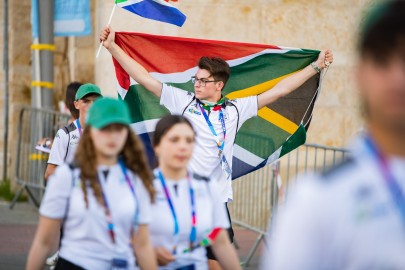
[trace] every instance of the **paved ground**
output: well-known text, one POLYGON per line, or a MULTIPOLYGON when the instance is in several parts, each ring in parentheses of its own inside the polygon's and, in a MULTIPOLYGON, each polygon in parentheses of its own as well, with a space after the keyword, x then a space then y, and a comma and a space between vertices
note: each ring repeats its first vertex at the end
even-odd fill
MULTIPOLYGON (((9 210, 9 204, 5 202, 0 202, 0 270, 19 270, 24 269, 28 252, 35 233, 36 227, 38 220, 38 213, 35 207, 27 203, 19 203, 14 206, 13 210, 9 210)), ((243 262, 258 235, 255 233, 239 228, 235 228, 236 239, 239 247, 238 253, 243 262)), ((261 246, 251 261, 250 265, 244 268, 247 270, 253 270, 258 268, 259 255, 261 246)))

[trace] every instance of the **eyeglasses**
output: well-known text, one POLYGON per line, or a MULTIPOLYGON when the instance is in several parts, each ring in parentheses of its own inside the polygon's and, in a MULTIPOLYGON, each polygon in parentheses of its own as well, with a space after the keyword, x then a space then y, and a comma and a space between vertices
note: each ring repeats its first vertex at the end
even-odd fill
POLYGON ((195 76, 193 76, 191 77, 191 81, 194 85, 197 81, 199 85, 205 87, 206 85, 206 83, 214 82, 218 82, 218 80, 208 80, 204 78, 202 78, 200 79, 195 76))

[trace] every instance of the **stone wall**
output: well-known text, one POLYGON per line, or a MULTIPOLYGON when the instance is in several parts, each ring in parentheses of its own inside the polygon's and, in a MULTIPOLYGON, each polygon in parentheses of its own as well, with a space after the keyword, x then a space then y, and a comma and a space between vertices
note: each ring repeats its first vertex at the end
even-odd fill
MULTIPOLYGON (((307 141, 332 146, 344 146, 360 128, 361 122, 358 111, 357 97, 352 77, 355 59, 354 46, 357 26, 360 19, 360 14, 369 0, 338 1, 330 0, 258 0, 254 1, 234 0, 180 0, 176 5, 189 17, 182 28, 141 18, 117 7, 111 25, 116 31, 133 31, 176 36, 271 44, 283 46, 317 49, 331 48, 335 55, 335 62, 328 71, 324 80, 322 91, 315 109, 307 141)), ((104 50, 96 62, 95 71, 96 81, 102 89, 112 95, 116 95, 116 84, 113 65, 109 53, 104 50)), ((107 22, 113 3, 101 0, 96 0, 96 29, 101 29, 107 22)), ((95 36, 96 44, 99 37, 95 36)))
MULTIPOLYGON (((30 18, 31 6, 31 0, 21 0, 19 1, 9 1, 9 131, 8 154, 8 177, 14 180, 14 172, 17 135, 18 117, 18 112, 23 105, 31 106, 31 80, 32 66, 31 51, 30 47, 32 43, 30 18)), ((55 38, 56 49, 54 55, 54 96, 55 110, 58 110, 57 102, 64 99, 66 86, 71 81, 94 82, 94 37, 92 35, 85 37, 59 37, 55 38)), ((4 144, 3 140, 4 128, 4 71, 3 67, 4 7, 4 1, 0 1, 0 47, 1 53, 0 58, 1 62, 0 75, 0 113, 1 117, 0 122, 0 166, 1 174, 3 171, 3 158, 4 144)), ((92 8, 94 11, 94 1, 92 0, 92 8)), ((94 32, 94 19, 93 21, 93 34, 94 32)))
POLYGON ((0 55, 0 66, 1 64, 0 73, 0 116, 1 114, 0 121, 0 179, 2 178, 3 174, 3 161, 4 141, 4 98, 5 100, 4 94, 5 84, 4 86, 5 78, 5 74, 3 66, 4 60, 4 26, 5 28, 4 21, 4 1, 1 1, 0 4, 0 55))

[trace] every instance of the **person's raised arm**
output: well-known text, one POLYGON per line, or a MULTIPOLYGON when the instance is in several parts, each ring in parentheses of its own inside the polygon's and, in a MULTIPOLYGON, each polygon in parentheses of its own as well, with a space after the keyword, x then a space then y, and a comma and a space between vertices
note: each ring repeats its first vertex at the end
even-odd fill
POLYGON ((320 53, 318 58, 316 62, 306 67, 300 71, 282 80, 269 90, 259 95, 258 96, 258 110, 269 104, 274 102, 280 98, 285 96, 297 89, 309 79, 317 73, 317 69, 321 70, 326 67, 326 63, 332 64, 333 60, 333 53, 329 50, 325 50, 320 53))
POLYGON ((111 27, 105 27, 100 35, 100 40, 103 41, 103 45, 119 63, 128 74, 137 82, 155 95, 160 98, 162 90, 162 83, 151 76, 144 67, 125 53, 115 42, 115 33, 111 27))

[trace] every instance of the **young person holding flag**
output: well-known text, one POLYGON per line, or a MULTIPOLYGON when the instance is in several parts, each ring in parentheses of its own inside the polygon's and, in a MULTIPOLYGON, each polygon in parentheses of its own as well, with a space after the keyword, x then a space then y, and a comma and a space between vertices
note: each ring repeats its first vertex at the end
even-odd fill
MULTIPOLYGON (((333 54, 329 49, 321 52, 317 61, 298 72, 281 81, 271 89, 259 95, 227 101, 222 97, 221 92, 225 86, 230 75, 229 65, 223 59, 212 57, 201 57, 198 66, 198 70, 192 79, 194 83, 194 95, 172 86, 162 83, 150 75, 145 68, 125 53, 115 42, 115 33, 111 27, 105 27, 99 36, 104 46, 132 78, 160 99, 160 104, 164 106, 173 114, 180 114, 189 119, 198 134, 194 151, 189 167, 193 171, 206 176, 218 182, 218 186, 222 201, 226 203, 233 199, 231 182, 233 147, 236 134, 245 121, 257 115, 258 110, 267 105, 290 93, 306 82, 310 78, 318 73, 327 66, 333 62, 333 54)), ((233 241, 233 229, 229 228, 229 236, 233 241)), ((208 256, 213 259, 212 254, 208 256)))
POLYGON ((169 115, 164 117, 157 123, 153 138, 153 144, 159 165, 154 171, 155 178, 154 185, 156 192, 156 199, 151 210, 152 219, 149 227, 157 258, 161 269, 170 270, 180 269, 185 270, 201 270, 208 269, 206 251, 205 247, 211 245, 216 256, 223 269, 240 269, 238 258, 235 249, 231 244, 225 230, 230 226, 227 213, 217 188, 216 183, 187 169, 188 163, 192 156, 196 135, 191 123, 184 117, 179 115, 169 115))

